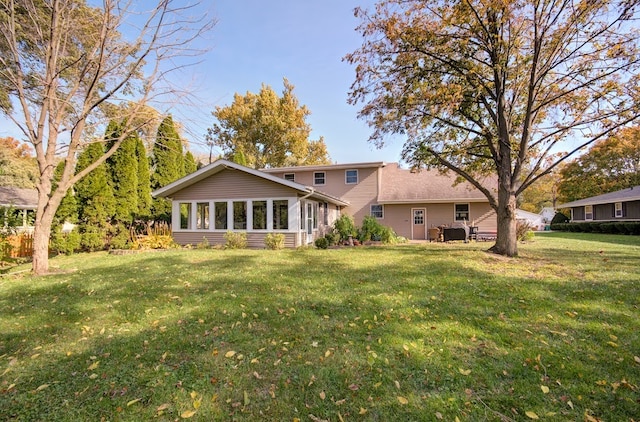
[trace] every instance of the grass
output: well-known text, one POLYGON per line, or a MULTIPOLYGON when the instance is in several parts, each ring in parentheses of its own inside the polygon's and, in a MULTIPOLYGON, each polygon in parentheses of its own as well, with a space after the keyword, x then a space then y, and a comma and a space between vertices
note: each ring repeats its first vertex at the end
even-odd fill
POLYGON ((484 252, 489 243, 413 245, 326 250, 185 250, 117 256, 100 253, 55 258, 51 262, 60 272, 37 279, 24 274, 0 277, 0 419, 14 420, 241 420, 307 421, 402 420, 494 421, 549 420, 638 420, 640 405, 640 237, 550 232, 520 247, 520 257, 511 260, 484 252))

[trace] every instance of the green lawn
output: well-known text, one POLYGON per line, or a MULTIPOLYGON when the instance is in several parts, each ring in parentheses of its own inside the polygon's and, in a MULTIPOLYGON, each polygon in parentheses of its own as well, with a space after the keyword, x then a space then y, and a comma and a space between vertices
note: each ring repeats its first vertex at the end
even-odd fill
POLYGON ((24 274, 0 277, 0 419, 35 420, 202 420, 346 421, 499 420, 637 421, 640 410, 640 237, 549 232, 520 247, 520 258, 508 259, 483 252, 490 243, 410 245, 323 250, 182 250, 114 256, 101 253, 54 258, 51 263, 60 273, 36 279, 24 274))

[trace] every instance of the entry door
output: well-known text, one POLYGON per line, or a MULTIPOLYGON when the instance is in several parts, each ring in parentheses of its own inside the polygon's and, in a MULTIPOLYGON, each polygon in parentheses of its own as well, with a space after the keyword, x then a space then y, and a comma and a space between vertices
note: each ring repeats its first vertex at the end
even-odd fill
POLYGON ((426 208, 412 208, 412 239, 417 240, 426 240, 426 208))

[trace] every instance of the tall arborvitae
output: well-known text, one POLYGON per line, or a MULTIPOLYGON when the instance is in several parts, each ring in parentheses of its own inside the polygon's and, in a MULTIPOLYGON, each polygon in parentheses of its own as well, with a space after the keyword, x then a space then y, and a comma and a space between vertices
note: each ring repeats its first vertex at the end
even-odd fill
MULTIPOLYGON (((76 199, 78 203, 79 213, 79 220, 83 223, 101 228, 106 226, 112 219, 115 211, 115 203, 106 165, 102 164, 96 168, 75 184, 76 199)), ((95 161, 104 154, 104 144, 100 142, 96 142, 87 145, 78 157, 76 169, 79 172, 95 161)))
POLYGON ((144 144, 142 140, 139 136, 136 136, 136 145, 137 173, 138 186, 137 187, 137 202, 138 208, 137 213, 138 217, 145 218, 149 217, 151 213, 152 198, 151 195, 151 188, 149 162, 144 144))
POLYGON ((187 151, 185 155, 184 160, 185 175, 187 175, 197 171, 198 167, 194 155, 189 151, 187 151))
MULTIPOLYGON (((167 185, 185 175, 185 170, 182 143, 175 127, 171 116, 167 116, 161 123, 158 129, 157 134, 152 153, 152 160, 153 172, 151 176, 151 185, 153 189, 157 189, 167 185)), ((167 199, 161 198, 157 198, 153 200, 152 212, 155 219, 169 221, 171 213, 171 204, 167 199)))
MULTIPOLYGON (((74 193, 74 189, 69 189, 66 194, 56 212, 52 226, 57 229, 62 227, 65 222, 76 223, 78 219, 78 205, 74 193)), ((54 178, 54 184, 57 183, 64 168, 64 161, 62 161, 56 166, 54 178)))
MULTIPOLYGON (((121 223, 130 224, 138 212, 138 164, 136 160, 136 138, 135 134, 130 134, 122 143, 120 147, 107 161, 115 202, 115 206, 114 221, 121 223)), ((115 122, 110 122, 105 134, 105 138, 108 149, 122 135, 124 128, 119 124, 115 122)))

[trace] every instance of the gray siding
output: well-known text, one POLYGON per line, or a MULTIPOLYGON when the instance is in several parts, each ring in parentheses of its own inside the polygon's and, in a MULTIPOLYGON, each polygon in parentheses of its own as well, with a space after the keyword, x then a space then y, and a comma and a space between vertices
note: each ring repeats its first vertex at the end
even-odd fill
MULTIPOLYGON (((211 246, 218 245, 224 245, 225 241, 224 237, 225 233, 219 232, 197 231, 184 231, 182 232, 173 232, 173 237, 175 242, 181 245, 188 245, 186 244, 196 245, 202 242, 205 237, 211 246)), ((267 233, 257 233, 247 233, 248 248, 261 249, 265 249, 264 240, 267 233)), ((284 233, 285 237, 285 247, 289 248, 293 248, 297 247, 297 233, 284 233)))
POLYGON ((188 201, 218 199, 251 198, 255 199, 292 196, 296 196, 297 192, 295 190, 244 172, 226 169, 221 172, 177 192, 172 196, 173 200, 184 200, 188 201))
MULTIPOLYGON (((630 201, 628 202, 622 202, 623 217, 615 217, 615 204, 612 203, 593 205, 593 220, 588 221, 635 221, 640 220, 640 201, 630 201)), ((585 221, 585 206, 581 206, 579 207, 573 207, 573 221, 585 221)))

